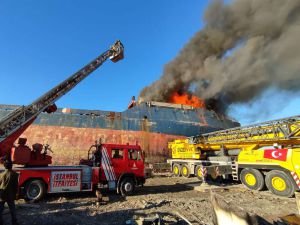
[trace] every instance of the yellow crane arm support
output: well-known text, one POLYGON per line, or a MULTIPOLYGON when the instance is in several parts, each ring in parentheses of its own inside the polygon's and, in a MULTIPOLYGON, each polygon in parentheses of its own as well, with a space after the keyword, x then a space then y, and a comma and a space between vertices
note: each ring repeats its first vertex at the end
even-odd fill
POLYGON ((248 149, 256 149, 263 146, 269 146, 275 143, 286 146, 296 145, 300 145, 300 116, 296 116, 277 120, 269 121, 257 124, 241 127, 234 128, 193 136, 186 139, 176 140, 169 142, 169 147, 172 151, 172 158, 200 159, 202 151, 217 151, 222 149, 226 150, 241 149, 239 150, 248 149))
POLYGON ((199 144, 227 144, 231 143, 238 144, 236 143, 244 144, 249 143, 268 144, 266 143, 299 144, 300 142, 300 116, 296 116, 277 120, 269 121, 257 124, 229 129, 218 131, 190 137, 189 140, 190 143, 199 144))

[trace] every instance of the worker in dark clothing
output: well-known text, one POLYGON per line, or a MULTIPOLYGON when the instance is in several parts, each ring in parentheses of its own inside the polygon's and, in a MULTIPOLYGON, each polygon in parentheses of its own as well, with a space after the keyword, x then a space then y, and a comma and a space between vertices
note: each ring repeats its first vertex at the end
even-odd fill
POLYGON ((4 206, 5 202, 6 202, 9 208, 12 219, 12 225, 18 225, 16 215, 15 202, 16 196, 18 189, 18 174, 12 170, 12 162, 8 160, 7 159, 4 163, 5 171, 0 174, 0 225, 3 225, 2 212, 3 214, 4 206))
POLYGON ((101 162, 101 144, 97 145, 96 144, 96 149, 93 156, 93 166, 100 166, 101 162))

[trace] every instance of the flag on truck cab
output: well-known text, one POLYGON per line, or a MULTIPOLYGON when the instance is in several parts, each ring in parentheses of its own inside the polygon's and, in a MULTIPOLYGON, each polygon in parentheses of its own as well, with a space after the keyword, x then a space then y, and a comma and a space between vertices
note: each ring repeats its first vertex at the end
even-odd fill
POLYGON ((288 149, 265 149, 264 152, 264 158, 272 159, 275 160, 286 161, 288 149))

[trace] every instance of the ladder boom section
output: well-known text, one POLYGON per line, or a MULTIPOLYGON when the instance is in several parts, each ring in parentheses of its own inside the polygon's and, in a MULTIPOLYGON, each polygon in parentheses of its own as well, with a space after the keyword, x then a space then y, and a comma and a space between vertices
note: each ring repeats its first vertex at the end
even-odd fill
POLYGON ((199 135, 195 136, 189 137, 189 143, 194 144, 224 145, 227 144, 247 144, 251 143, 262 144, 275 143, 300 144, 300 116, 295 116, 282 119, 264 122, 262 123, 246 126, 233 128, 199 135))
POLYGON ((71 90, 85 78, 105 62, 108 58, 115 62, 123 58, 123 53, 124 47, 120 41, 116 41, 114 45, 108 50, 103 53, 78 71, 62 82, 40 97, 34 102, 27 106, 22 106, 12 112, 5 117, 0 121, 0 143, 6 140, 7 137, 12 135, 20 129, 31 121, 33 122, 36 117, 41 113, 45 111, 50 113, 56 110, 55 102, 61 97, 71 90))

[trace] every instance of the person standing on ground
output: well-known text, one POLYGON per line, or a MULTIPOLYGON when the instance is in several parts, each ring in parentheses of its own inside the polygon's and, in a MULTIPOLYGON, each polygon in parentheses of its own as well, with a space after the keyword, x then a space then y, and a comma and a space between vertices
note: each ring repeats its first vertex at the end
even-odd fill
POLYGON ((18 174, 12 170, 12 162, 8 160, 5 160, 4 163, 5 171, 0 174, 0 225, 3 225, 2 212, 3 214, 4 206, 5 202, 6 202, 9 208, 12 220, 12 225, 18 225, 17 219, 16 216, 15 201, 18 189, 18 174))

